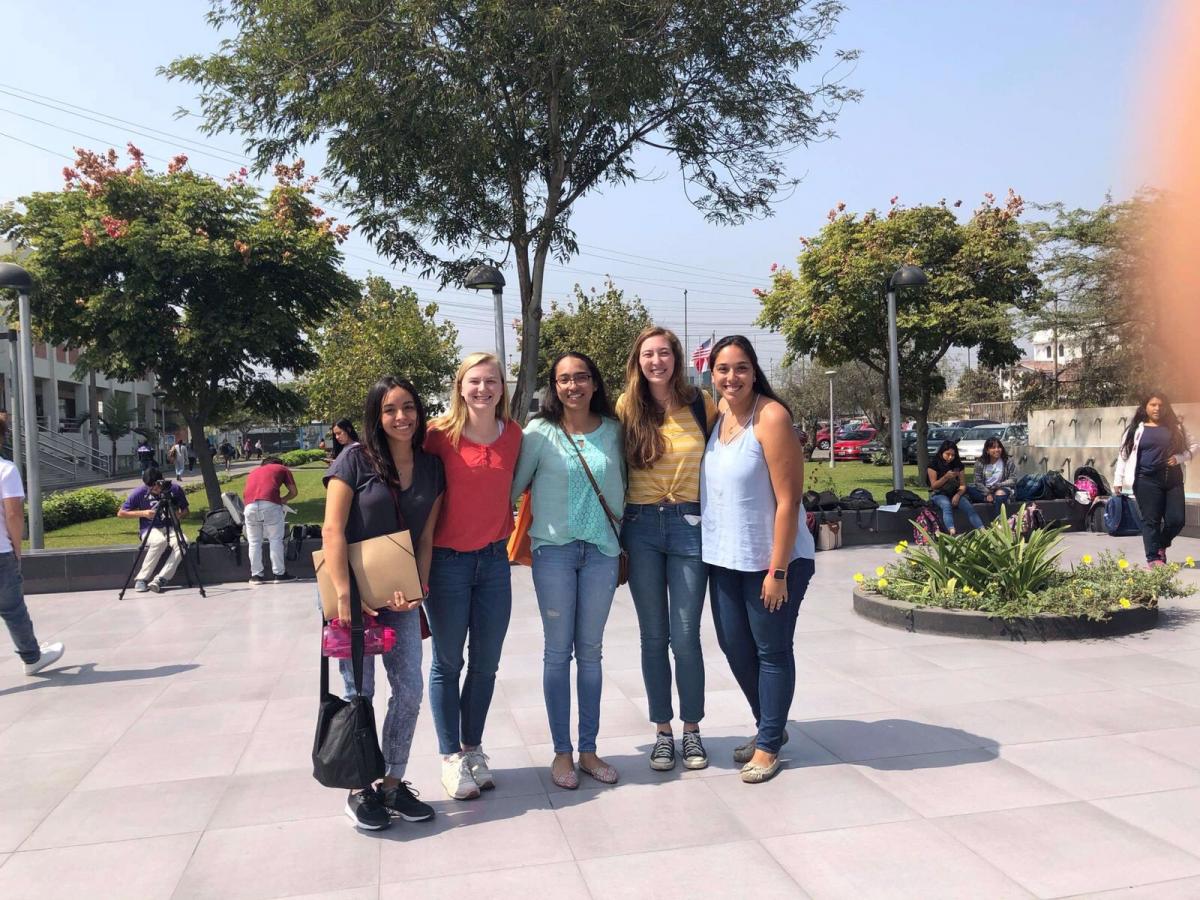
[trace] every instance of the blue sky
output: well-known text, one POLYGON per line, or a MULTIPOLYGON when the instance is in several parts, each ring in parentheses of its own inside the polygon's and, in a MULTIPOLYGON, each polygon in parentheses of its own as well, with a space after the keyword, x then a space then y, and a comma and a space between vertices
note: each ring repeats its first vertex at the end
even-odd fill
MULTIPOLYGON (((790 167, 805 180, 772 218, 733 228, 708 225, 686 201, 678 175, 645 160, 662 179, 589 195, 572 220, 585 251, 565 266, 548 270, 546 297, 565 298, 575 283, 598 287, 609 273, 620 287, 643 298, 657 321, 683 333, 682 290, 688 288, 691 344, 712 332, 752 334, 768 364, 782 355, 783 339, 752 328, 758 307, 750 289, 765 284, 770 263, 791 264, 799 249, 798 237, 818 232, 830 207, 843 200, 852 211, 885 206, 893 194, 910 204, 961 199, 966 212, 989 190, 1000 197, 1012 186, 1029 201, 1094 206, 1109 192, 1125 197, 1143 183, 1133 156, 1144 69, 1153 55, 1153 36, 1168 5, 1162 0, 976 0, 847 0, 848 9, 829 47, 858 48, 863 54, 847 81, 866 92, 862 102, 844 108, 834 141, 795 152, 790 167)), ((213 49, 217 38, 202 19, 209 5, 201 0, 173 0, 148 12, 147 4, 2 0, 0 9, 6 40, 0 84, 0 203, 37 190, 56 190, 73 146, 120 147, 133 139, 159 169, 175 152, 188 152, 195 168, 221 175, 237 167, 240 142, 235 136, 201 137, 190 120, 173 118, 178 106, 195 108, 192 89, 157 76, 154 69, 180 55, 213 49), (133 134, 134 125, 168 133, 223 155, 207 155, 166 136, 133 134)), ((463 351, 492 347, 491 298, 461 291, 441 292, 377 260, 366 241, 356 236, 346 245, 348 270, 357 277, 372 271, 415 288, 458 324, 463 351)), ((505 303, 509 319, 519 315, 515 296, 505 303)), ((517 346, 511 331, 506 341, 510 357, 517 346)))

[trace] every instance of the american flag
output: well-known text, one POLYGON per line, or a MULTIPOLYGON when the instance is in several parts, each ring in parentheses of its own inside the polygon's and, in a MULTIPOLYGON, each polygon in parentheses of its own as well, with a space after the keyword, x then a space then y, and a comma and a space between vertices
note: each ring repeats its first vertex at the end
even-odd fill
POLYGON ((692 353, 692 362, 698 372, 703 372, 709 358, 712 342, 711 338, 702 342, 692 353))

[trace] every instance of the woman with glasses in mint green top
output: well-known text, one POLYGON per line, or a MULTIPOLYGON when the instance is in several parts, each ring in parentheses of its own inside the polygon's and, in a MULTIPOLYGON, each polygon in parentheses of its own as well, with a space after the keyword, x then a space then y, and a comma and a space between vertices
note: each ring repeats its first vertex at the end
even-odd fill
POLYGON ((596 755, 602 677, 601 664, 603 634, 618 581, 618 524, 624 507, 625 477, 621 434, 597 367, 586 355, 567 352, 554 361, 541 411, 526 427, 511 490, 514 502, 527 487, 531 489, 532 519, 530 530, 533 578, 545 635, 543 686, 555 754, 551 769, 552 781, 561 788, 572 789, 579 787, 571 738, 570 660, 574 654, 577 669, 579 769, 604 784, 618 781, 618 772, 596 755))

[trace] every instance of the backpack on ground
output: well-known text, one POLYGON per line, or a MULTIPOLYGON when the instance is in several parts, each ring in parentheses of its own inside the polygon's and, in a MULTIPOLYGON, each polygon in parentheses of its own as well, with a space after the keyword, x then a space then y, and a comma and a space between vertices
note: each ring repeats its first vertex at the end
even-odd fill
POLYGON ((1104 520, 1105 528, 1109 535, 1116 537, 1137 535, 1141 533, 1141 526, 1140 515, 1132 499, 1124 494, 1116 494, 1107 499, 1104 511, 1104 520))
POLYGON ((819 492, 816 502, 817 509, 824 512, 839 510, 841 509, 841 501, 833 491, 827 490, 819 492))
POLYGON ((208 511, 200 527, 197 539, 198 543, 204 544, 237 545, 240 541, 242 530, 241 526, 235 522, 228 510, 223 509, 208 511))
POLYGON ((1091 477, 1084 475, 1079 475, 1074 482, 1074 498, 1076 502, 1089 507, 1100 497, 1100 490, 1099 486, 1091 477))
POLYGON ((1037 474, 1030 474, 1022 477, 1015 486, 1013 499, 1018 502, 1026 502, 1050 499, 1045 475, 1037 474))
POLYGON ((864 525, 863 514, 876 510, 879 506, 870 491, 865 488, 855 488, 845 497, 839 501, 839 506, 842 511, 854 511, 858 528, 874 530, 872 522, 868 518, 868 523, 864 525))
POLYGON ((1021 538, 1027 540, 1033 531, 1044 528, 1046 524, 1044 515, 1035 502, 1024 505, 1008 518, 1008 522, 1013 531, 1020 534, 1021 538))
POLYGON ((912 521, 913 525, 913 543, 920 545, 930 544, 936 535, 943 530, 942 522, 936 512, 930 506, 923 506, 912 521))
POLYGON ((1111 496, 1112 492, 1105 477, 1094 467, 1085 465, 1077 468, 1074 473, 1074 480, 1077 482, 1081 477, 1085 477, 1091 480, 1097 487, 1099 497, 1106 497, 1111 496))
POLYGON ((1047 492, 1049 496, 1044 499, 1072 499, 1075 489, 1072 483, 1067 481, 1059 471, 1050 471, 1045 477, 1047 492))
POLYGON ((927 501, 911 490, 904 489, 888 491, 885 497, 887 505, 893 505, 897 504, 902 508, 920 508, 927 505, 927 501))
POLYGON ((811 512, 819 509, 820 494, 812 490, 807 490, 802 496, 802 504, 806 510, 811 512))

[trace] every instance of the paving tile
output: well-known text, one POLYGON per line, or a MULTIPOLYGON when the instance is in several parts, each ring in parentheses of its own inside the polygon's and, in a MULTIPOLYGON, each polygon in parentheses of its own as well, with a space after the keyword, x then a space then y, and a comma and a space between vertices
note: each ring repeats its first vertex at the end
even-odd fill
POLYGON ((922 721, 958 729, 987 738, 994 746, 1089 736, 1106 733, 1103 727, 1083 722, 1061 709, 1051 712, 1025 699, 1011 699, 941 707, 923 708, 917 711, 917 715, 922 721))
POLYGON ((249 739, 248 733, 185 738, 144 739, 134 741, 123 739, 92 769, 79 785, 80 790, 92 790, 142 784, 232 775, 249 739))
POLYGON ((1059 897, 1200 875, 1200 860, 1087 803, 1076 803, 983 813, 937 820, 938 826, 996 866, 1039 897, 1059 897), (1049 835, 1069 836, 1069 839, 1048 840, 1049 835))
POLYGON ((139 785, 92 791, 73 791, 59 804, 21 846, 22 851, 199 832, 204 830, 227 785, 225 778, 209 778, 149 785, 139 785))
POLYGON ((707 784, 750 834, 761 837, 898 821, 917 818, 913 810, 893 794, 877 786, 849 765, 839 764, 784 770, 772 780, 770 790, 762 790, 761 786, 744 784, 737 773, 708 780, 707 784))
POLYGON ((45 701, 25 711, 23 718, 56 718, 85 717, 94 715, 98 709, 117 716, 133 712, 139 714, 149 707, 167 686, 160 674, 178 668, 169 665, 126 671, 97 671, 97 677, 113 676, 123 680, 108 682, 71 684, 55 690, 45 701), (132 671, 136 676, 135 680, 124 680, 132 671))
POLYGON ((0 797, 11 791, 68 791, 74 789, 105 754, 104 748, 90 747, 74 750, 27 753, 0 758, 0 797))
POLYGON ((809 656, 820 656, 828 654, 840 654, 852 651, 877 650, 886 649, 888 645, 871 634, 849 629, 837 629, 814 632, 796 641, 796 648, 809 656))
MULTIPOLYGON (((214 678, 197 681, 172 682, 153 702, 152 707, 179 708, 183 707, 208 705, 227 701, 234 697, 240 702, 265 701, 270 697, 274 684, 274 679, 267 681, 251 676, 220 676, 214 678)), ((313 699, 313 707, 316 708, 317 689, 315 683, 310 695, 313 699)))
POLYGON ((1081 693, 1112 690, 1115 684, 1095 677, 1089 673, 1077 673, 1076 668, 1077 663, 1055 663, 1027 659, 1019 664, 975 669, 970 670, 970 674, 976 678, 992 684, 1002 684, 1015 696, 1025 698, 1067 693, 1081 693))
POLYGON ((1200 767, 1200 755, 1196 752, 1200 745, 1200 725, 1186 728, 1162 730, 1121 735, 1122 739, 1189 766, 1200 767))
POLYGON ((247 734, 254 731, 265 705, 264 701, 233 702, 184 707, 176 709, 165 707, 151 707, 125 732, 123 739, 128 742, 168 738, 175 739, 230 734, 247 734))
POLYGON ((379 887, 379 900, 461 900, 468 897, 485 897, 489 900, 528 900, 532 891, 557 900, 590 900, 591 895, 575 861, 431 878, 395 884, 384 884, 379 887))
POLYGON ((946 670, 941 672, 894 676, 885 678, 860 678, 857 682, 887 700, 891 706, 917 707, 938 706, 1012 698, 1020 692, 1016 688, 1002 682, 980 678, 970 671, 946 670))
POLYGON ((579 865, 591 896, 599 900, 620 900, 703 897, 803 898, 807 896, 787 873, 758 842, 740 842, 584 860, 579 865))
POLYGON ((292 821, 300 819, 327 818, 341 811, 345 803, 345 792, 325 788, 313 779, 311 765, 305 770, 287 770, 228 776, 225 780, 227 786, 212 814, 208 828, 221 829, 292 821))
POLYGON ((708 779, 697 779, 690 782, 679 781, 648 785, 630 784, 618 789, 587 789, 551 794, 550 800, 576 860, 629 853, 744 840, 753 836, 729 815, 728 810, 706 786, 708 779), (686 822, 688 827, 672 827, 686 822))
POLYGON ((50 750, 63 751, 90 748, 107 748, 117 741, 137 717, 137 711, 131 711, 123 715, 116 714, 58 718, 21 718, 0 730, 0 757, 50 750))
POLYGON ((1200 706, 1193 707, 1163 699, 1147 701, 1146 693, 1131 688, 1113 691, 1070 694, 1032 698, 1031 702, 1055 714, 1065 713, 1086 723, 1095 725, 1110 733, 1123 733, 1200 725, 1200 706))
POLYGON ((762 843, 788 873, 813 897, 831 900, 873 898, 928 900, 957 900, 964 897, 1001 898, 1029 898, 1028 892, 964 846, 949 840, 933 824, 920 820, 767 838, 762 843))
POLYGON ((111 900, 162 900, 170 896, 198 840, 198 835, 186 834, 16 853, 0 869, 0 896, 10 898, 36 897, 40 900, 111 900))
POLYGON ((1186 766, 1113 736, 1102 736, 1004 747, 1000 750, 1003 758, 1081 799, 1108 797, 1193 786, 1200 783, 1200 770, 1186 766))
POLYGON ((896 702, 849 680, 825 681, 815 682, 798 679, 795 693, 790 709, 790 716, 795 719, 807 719, 845 717, 872 713, 893 708, 896 702))
POLYGON ((1093 805, 1159 838, 1183 849, 1200 858, 1200 788, 1180 789, 1093 801, 1093 805))
POLYGON ((1193 707, 1200 708, 1200 681, 1190 681, 1185 683, 1179 683, 1166 685, 1150 686, 1143 688, 1143 692, 1193 707))
POLYGON ((554 811, 545 797, 521 797, 482 802, 435 801, 436 819, 423 823, 400 823, 380 835, 382 854, 380 883, 384 884, 502 869, 570 862, 572 854, 554 811), (399 842, 410 846, 392 847, 390 842, 399 842))
MULTIPOLYGON (((286 771, 303 771, 312 774, 312 750, 316 716, 314 703, 313 721, 309 732, 294 731, 281 735, 260 729, 249 735, 241 735, 245 749, 235 760, 234 774, 239 776, 286 771)), ((382 716, 377 716, 377 723, 382 726, 382 716)))
POLYGON ((1077 895, 1071 900, 1193 900, 1200 895, 1200 878, 1187 878, 1104 892, 1077 895))
POLYGON ((381 843, 357 831, 343 814, 334 817, 237 828, 209 830, 203 835, 179 881, 173 900, 255 900, 368 886, 377 883, 381 843))
POLYGON ((0 852, 15 851, 38 826, 69 793, 69 787, 53 788, 34 788, 0 791, 0 852))
POLYGON ((904 713, 894 711, 890 714, 871 714, 854 718, 804 721, 795 724, 800 731, 844 761, 854 762, 951 750, 974 749, 992 744, 991 739, 954 728, 925 723, 909 717, 904 713))
POLYGON ((982 811, 1068 802, 1074 797, 986 750, 966 750, 878 760, 858 769, 865 777, 897 797, 926 818, 964 814, 982 811))
POLYGON ((1099 682, 1109 682, 1115 687, 1140 687, 1196 681, 1200 674, 1195 667, 1160 656, 1142 653, 1107 659, 1091 659, 1077 660, 1071 667, 1073 672, 1093 677, 1099 682))
POLYGON ((296 895, 289 895, 285 900, 379 900, 379 889, 377 885, 370 886, 310 894, 296 895))
POLYGON ((911 651, 915 655, 947 669, 962 670, 1015 666, 1028 663, 1029 659, 1018 647, 999 641, 990 641, 968 640, 916 648, 911 651))
POLYGON ((918 654, 916 650, 887 648, 889 649, 853 651, 841 654, 831 654, 822 658, 822 663, 828 671, 842 676, 863 678, 880 677, 940 671, 943 667, 918 654))

